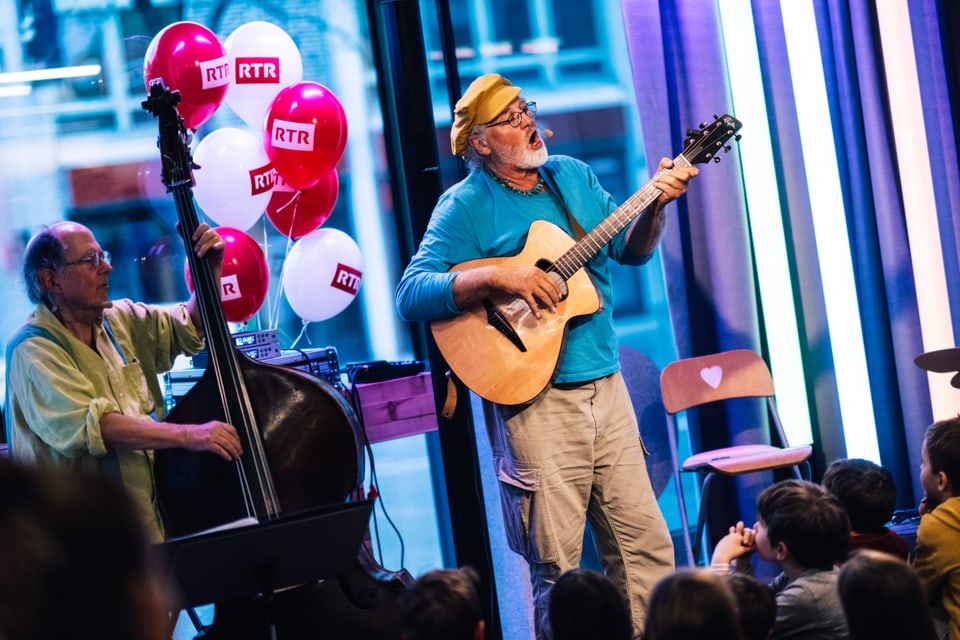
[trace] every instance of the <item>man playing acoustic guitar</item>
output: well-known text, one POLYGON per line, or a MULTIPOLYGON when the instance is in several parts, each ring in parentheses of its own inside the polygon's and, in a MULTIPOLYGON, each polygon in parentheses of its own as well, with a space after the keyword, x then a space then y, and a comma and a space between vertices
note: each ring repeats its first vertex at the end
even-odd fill
POLYGON ((536 258, 556 256, 547 249, 529 261, 507 257, 525 256, 543 231, 552 236, 556 227, 565 243, 598 226, 619 208, 586 164, 568 156, 549 156, 535 122, 536 105, 520 96, 521 89, 495 73, 474 80, 456 106, 451 134, 452 151, 465 158, 471 173, 441 196, 420 246, 400 281, 397 294, 398 311, 405 320, 432 322, 435 337, 471 314, 483 322, 479 331, 467 330, 440 348, 456 374, 473 390, 496 403, 498 424, 489 425, 509 545, 529 562, 537 639, 550 637, 547 616, 550 587, 562 573, 579 566, 585 523, 589 516, 605 571, 627 596, 637 634, 643 628, 646 602, 653 585, 675 567, 672 541, 649 482, 637 423, 619 367, 618 342, 612 320, 612 280, 606 260, 639 266, 651 258, 666 221, 664 206, 684 193, 698 169, 664 159, 651 186, 654 196, 646 210, 607 242, 577 273, 588 283, 585 302, 576 302, 582 288, 574 274, 546 268, 536 258), (555 334, 557 360, 533 363, 546 370, 547 386, 518 402, 509 392, 523 386, 529 378, 520 363, 538 353, 537 329, 555 334), (504 390, 494 383, 486 393, 470 383, 454 363, 460 356, 477 367, 492 367, 504 390), (499 341, 505 354, 503 363, 484 362, 476 342, 499 341), (567 307, 579 305, 581 310, 570 315, 567 307))

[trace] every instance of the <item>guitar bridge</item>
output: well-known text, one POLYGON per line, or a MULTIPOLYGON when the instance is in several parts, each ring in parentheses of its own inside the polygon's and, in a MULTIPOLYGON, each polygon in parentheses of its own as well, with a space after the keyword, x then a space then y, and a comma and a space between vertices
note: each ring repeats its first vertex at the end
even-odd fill
POLYGON ((485 298, 482 302, 487 314, 488 323, 503 334, 508 340, 522 352, 526 352, 527 349, 517 333, 497 306, 489 300, 485 298))

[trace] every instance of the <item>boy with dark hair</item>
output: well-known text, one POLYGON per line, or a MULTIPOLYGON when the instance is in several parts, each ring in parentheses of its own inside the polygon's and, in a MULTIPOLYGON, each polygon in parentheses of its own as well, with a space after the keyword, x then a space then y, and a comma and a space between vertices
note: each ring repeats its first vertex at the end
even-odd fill
POLYGON ((595 637, 607 640, 631 640, 633 636, 633 627, 628 603, 611 579, 599 572, 588 569, 580 568, 565 572, 557 581, 551 591, 548 614, 554 640, 582 640, 589 637, 595 637))
POLYGON ((784 480, 765 489, 757 499, 758 520, 753 530, 740 523, 730 528, 729 534, 719 541, 714 551, 711 566, 716 572, 729 573, 733 561, 739 570, 749 565, 751 552, 756 551, 763 560, 777 564, 783 572, 770 583, 776 598, 776 617, 772 637, 782 640, 846 640, 849 634, 837 590, 838 572, 835 565, 844 557, 850 529, 849 519, 836 497, 817 484, 800 480, 784 480))
POLYGON ((873 549, 891 554, 905 561, 909 560, 910 552, 909 545, 900 535, 885 526, 891 519, 896 508, 897 490, 893 476, 889 471, 871 461, 864 459, 841 459, 830 463, 823 477, 822 485, 840 501, 850 520, 851 531, 848 546, 848 556, 862 548, 873 549))
POLYGON ((480 601, 480 579, 476 571, 469 566, 458 569, 442 569, 429 571, 421 576, 400 593, 398 604, 400 609, 401 627, 404 640, 480 640, 484 638, 485 628, 480 601))
POLYGON ((921 453, 920 479, 925 494, 920 505, 920 521, 917 532, 915 568, 933 605, 942 606, 948 618, 950 640, 960 640, 960 494, 960 417, 936 422, 929 427, 925 435, 921 453))

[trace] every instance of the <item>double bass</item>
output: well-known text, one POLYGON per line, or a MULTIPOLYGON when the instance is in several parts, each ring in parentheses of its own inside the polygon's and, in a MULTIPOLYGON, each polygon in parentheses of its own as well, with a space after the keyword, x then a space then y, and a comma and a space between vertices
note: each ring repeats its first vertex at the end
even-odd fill
MULTIPOLYGON (((181 236, 186 239, 189 267, 202 317, 209 358, 204 374, 170 411, 167 421, 184 424, 220 420, 235 425, 244 450, 239 461, 227 462, 212 453, 170 449, 156 451, 154 461, 157 498, 167 537, 178 537, 251 517, 262 523, 282 515, 348 500, 362 484, 362 450, 358 420, 346 398, 331 383, 304 372, 252 360, 235 347, 220 300, 220 287, 208 259, 196 257, 188 241, 200 225, 192 196, 194 166, 189 149, 189 135, 176 108, 181 95, 167 88, 162 80, 154 80, 142 107, 158 118, 163 181, 175 199, 181 236)), ((394 607, 395 596, 411 579, 407 571, 388 572, 377 564, 366 546, 362 544, 352 573, 271 594, 270 620, 265 619, 262 609, 246 601, 216 603, 215 620, 203 637, 265 638, 268 631, 292 638, 398 638, 394 607)))

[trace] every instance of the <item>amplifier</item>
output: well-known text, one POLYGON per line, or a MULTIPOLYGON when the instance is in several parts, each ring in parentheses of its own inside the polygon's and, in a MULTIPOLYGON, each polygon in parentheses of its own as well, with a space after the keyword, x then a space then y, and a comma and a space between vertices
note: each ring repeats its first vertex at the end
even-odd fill
POLYGON ((342 386, 342 382, 339 361, 336 349, 331 346, 321 348, 313 348, 294 351, 290 350, 284 351, 280 356, 265 359, 264 361, 272 364, 294 368, 308 372, 337 386, 342 386))
MULTIPOLYGON (((337 352, 333 346, 292 351, 284 351, 273 357, 259 358, 248 356, 270 364, 298 369, 309 373, 342 389, 343 385, 337 352)), ((168 408, 188 392, 203 374, 206 366, 205 358, 202 367, 198 366, 197 353, 192 360, 193 367, 170 371, 164 374, 164 382, 167 399, 168 408)), ((243 334, 235 334, 234 338, 243 334)))
MULTIPOLYGON (((262 331, 243 332, 232 334, 235 347, 250 358, 265 361, 269 359, 281 356, 281 352, 277 330, 260 330, 262 331)), ((205 349, 192 356, 192 366, 199 369, 205 369, 209 360, 209 352, 205 349)))

